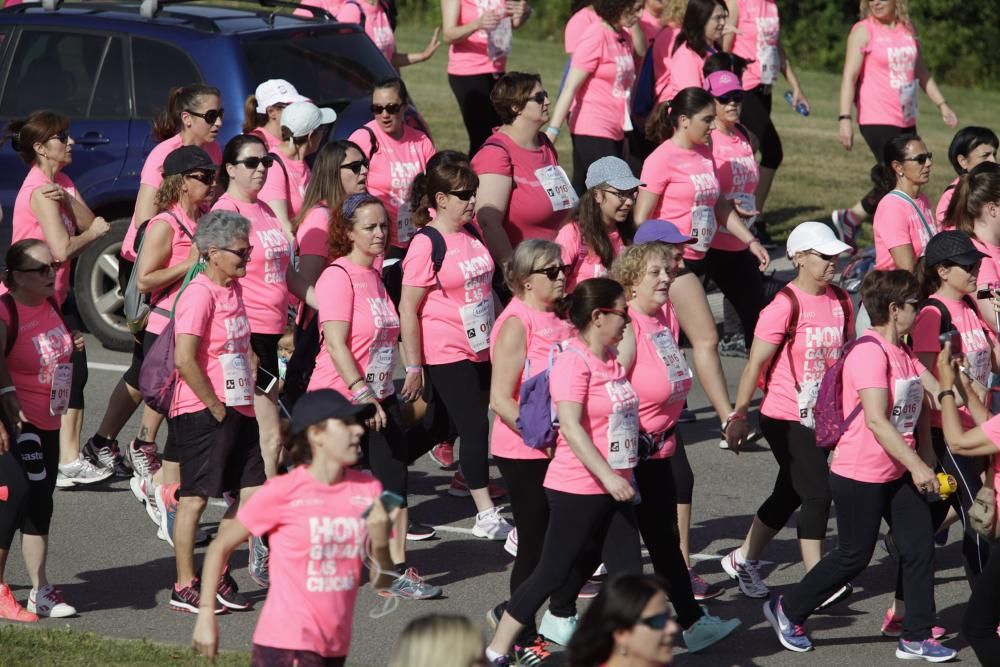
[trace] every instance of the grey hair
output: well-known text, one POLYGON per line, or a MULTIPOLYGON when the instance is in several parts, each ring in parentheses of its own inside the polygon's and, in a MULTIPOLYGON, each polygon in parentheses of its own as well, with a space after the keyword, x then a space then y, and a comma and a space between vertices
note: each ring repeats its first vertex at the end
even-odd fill
POLYGON ((561 247, 554 242, 542 239, 529 239, 523 241, 516 247, 505 272, 505 279, 509 287, 514 294, 519 296, 523 294, 525 281, 529 279, 533 271, 552 261, 556 261, 561 264, 561 247))
POLYGON ((197 224, 194 239, 199 251, 202 256, 206 256, 210 247, 222 248, 230 246, 236 239, 249 239, 250 224, 249 220, 236 212, 225 210, 213 210, 201 217, 197 224))

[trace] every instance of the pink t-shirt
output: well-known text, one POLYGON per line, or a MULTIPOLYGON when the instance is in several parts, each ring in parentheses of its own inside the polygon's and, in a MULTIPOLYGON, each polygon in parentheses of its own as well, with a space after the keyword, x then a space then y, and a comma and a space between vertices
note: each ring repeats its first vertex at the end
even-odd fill
MULTIPOLYGON (((550 394, 554 404, 564 401, 582 404, 581 425, 599 452, 609 463, 616 474, 627 480, 632 481, 632 469, 637 461, 638 415, 639 398, 613 353, 609 352, 608 361, 602 361, 593 355, 578 338, 572 340, 567 349, 556 360, 550 375, 550 394)), ((560 430, 553 459, 548 468, 543 485, 547 488, 562 492, 583 495, 606 494, 605 488, 574 453, 560 430)))
POLYGON ((580 39, 589 26, 602 21, 591 5, 587 5, 572 15, 565 25, 564 32, 564 49, 567 54, 573 54, 580 39))
POLYGON ((249 241, 253 248, 245 277, 240 279, 252 332, 259 334, 281 334, 285 331, 288 315, 287 309, 289 297, 286 281, 286 273, 291 257, 291 246, 280 223, 268 206, 260 200, 253 203, 238 202, 225 193, 211 209, 234 211, 247 218, 251 223, 249 241))
MULTIPOLYGON (((163 164, 167 156, 174 150, 182 146, 181 135, 177 134, 159 143, 151 150, 144 163, 140 176, 140 184, 156 189, 163 183, 163 164)), ((138 231, 137 226, 145 220, 136 221, 134 214, 125 236, 120 253, 122 257, 130 261, 135 262, 134 242, 138 231)), ((221 164, 222 158, 222 152, 217 142, 212 142, 200 147, 208 153, 215 164, 221 164)))
POLYGON ((327 658, 345 656, 349 653, 355 603, 364 564, 367 524, 362 514, 382 492, 382 485, 369 474, 347 468, 342 480, 334 484, 322 484, 302 465, 285 474, 271 478, 238 510, 237 519, 255 536, 267 535, 270 549, 271 584, 253 636, 253 643, 266 647, 313 652, 327 658))
POLYGON ((660 96, 660 100, 670 100, 680 91, 689 87, 704 88, 703 64, 706 58, 693 51, 686 42, 674 51, 671 45, 671 54, 667 63, 668 74, 669 80, 660 96))
POLYGON ((299 257, 308 255, 328 258, 329 254, 328 240, 330 219, 330 210, 324 205, 316 205, 304 217, 296 232, 296 242, 298 247, 299 257))
POLYGON ((919 84, 916 77, 915 70, 919 54, 919 43, 911 25, 898 23, 892 28, 872 17, 868 17, 852 26, 852 32, 864 26, 868 34, 868 44, 861 50, 864 57, 855 99, 858 110, 858 125, 888 125, 905 128, 914 127, 917 121, 919 84))
POLYGON ((505 15, 506 7, 506 0, 460 0, 460 7, 458 25, 464 25, 474 21, 489 10, 504 16, 495 29, 489 31, 482 29, 473 33, 465 40, 453 42, 449 45, 448 74, 464 76, 482 74, 497 74, 505 71, 507 58, 511 50, 513 29, 511 18, 505 15))
MULTIPOLYGON (((227 397, 227 378, 237 382, 236 371, 249 361, 251 329, 244 304, 242 287, 236 279, 227 287, 212 282, 205 274, 200 274, 192 280, 178 299, 174 317, 174 335, 187 334, 199 336, 196 354, 196 362, 208 379, 217 398, 246 416, 254 416, 252 378, 247 364, 245 373, 239 377, 250 383, 250 403, 243 405, 230 405, 242 401, 232 399, 237 394, 235 390, 227 397)), ((179 374, 169 417, 203 410, 207 408, 179 374)))
POLYGON ((264 141, 267 151, 273 153, 277 150, 277 148, 282 142, 281 137, 276 137, 262 127, 257 127, 249 133, 256 136, 264 141))
POLYGON ((972 237, 973 245, 979 250, 987 255, 982 261, 977 279, 977 287, 988 287, 991 285, 996 285, 1000 286, 1000 246, 995 246, 982 241, 975 237, 972 237))
POLYGON ((667 25, 655 37, 655 41, 648 53, 649 57, 653 58, 654 94, 657 104, 668 100, 666 94, 669 88, 670 78, 670 71, 668 65, 675 40, 678 32, 677 28, 667 25))
MULTIPOLYGON (((403 136, 398 140, 385 133, 378 122, 373 120, 365 125, 374 132, 379 149, 371 156, 366 189, 385 205, 390 220, 396 227, 392 244, 405 249, 415 232, 409 200, 413 183, 417 175, 425 170, 426 164, 436 152, 432 140, 424 132, 404 124, 403 136)), ((364 155, 371 155, 371 136, 365 129, 357 129, 349 139, 360 147, 364 155)))
POLYGON ((660 18, 651 13, 648 8, 644 8, 639 18, 638 23, 646 39, 647 46, 661 30, 660 18))
POLYGON ((697 145, 692 149, 681 148, 671 140, 666 140, 645 161, 640 179, 647 184, 642 188, 660 197, 657 206, 650 215, 650 219, 662 219, 670 221, 684 234, 691 234, 698 242, 684 246, 684 259, 699 259, 704 257, 718 228, 714 208, 720 196, 720 185, 716 173, 711 150, 708 146, 697 145))
MULTIPOLYGON (((31 208, 30 202, 33 191, 54 182, 74 197, 79 197, 78 191, 70 178, 61 172, 57 173, 54 180, 50 180, 37 166, 32 166, 25 178, 15 200, 12 221, 11 244, 26 239, 38 239, 49 243, 45 236, 39 220, 31 208)), ((66 261, 56 273, 54 297, 58 303, 63 304, 69 295, 71 263, 66 261)), ((64 205, 60 204, 60 209, 63 225, 70 236, 77 235, 77 228, 71 213, 64 205)))
MULTIPOLYGON (((982 432, 1000 449, 1000 415, 995 415, 981 425, 982 432)), ((998 506, 1000 506, 1000 457, 1000 451, 994 455, 993 467, 994 485, 998 506)))
MULTIPOLYGON (((989 386, 989 376, 992 369, 993 350, 996 344, 996 337, 981 318, 977 309, 971 308, 962 300, 955 300, 936 294, 932 298, 945 305, 951 317, 951 328, 958 331, 961 335, 962 353, 967 356, 969 373, 982 385, 989 386)), ((941 313, 934 305, 926 305, 918 314, 911 332, 913 352, 918 353, 932 353, 937 356, 942 347, 939 338, 941 331, 941 313)), ((959 408, 964 428, 971 429, 975 427, 975 422, 967 408, 963 406, 959 408)), ((931 425, 941 428, 941 413, 935 410, 931 412, 931 425)), ((930 369, 936 375, 936 364, 930 369)))
POLYGON ((308 390, 330 388, 350 397, 348 384, 357 378, 356 372, 362 372, 366 383, 380 400, 394 393, 393 375, 396 359, 396 348, 400 332, 400 324, 397 312, 376 269, 361 267, 345 257, 338 259, 324 270, 317 282, 316 289, 321 337, 321 344, 308 390), (325 345, 322 329, 324 322, 350 322, 347 342, 357 368, 346 380, 340 376, 325 345))
MULTIPOLYGON (((753 148, 740 128, 735 128, 731 137, 717 128, 711 133, 712 153, 721 194, 724 198, 735 201, 746 210, 756 210, 755 194, 759 178, 759 169, 753 148)), ((744 251, 748 246, 734 236, 723 226, 719 227, 711 242, 711 247, 726 251, 744 251)), ((749 227, 755 220, 745 220, 749 227)))
MULTIPOLYGON (((196 221, 190 219, 181 206, 175 205, 170 209, 170 213, 164 212, 152 218, 147 229, 147 234, 156 225, 168 225, 173 235, 171 241, 171 252, 166 264, 159 268, 168 268, 184 262, 189 256, 196 227, 196 221), (181 230, 180 225, 184 226, 188 233, 181 230)), ((152 334, 161 334, 169 320, 169 315, 181 286, 180 280, 166 292, 158 291, 151 295, 151 302, 154 307, 149 314, 146 331, 152 334), (166 311, 167 315, 162 314, 159 310, 166 311)))
POLYGON ((534 150, 521 147, 502 131, 496 131, 483 145, 472 160, 472 168, 478 175, 495 174, 511 177, 513 184, 503 225, 512 246, 516 247, 522 240, 536 238, 553 240, 578 200, 565 171, 560 167, 556 149, 543 134, 539 135, 540 148, 534 150))
MULTIPOLYGON (((891 345, 872 328, 863 335, 875 338, 878 343, 868 342, 859 343, 848 355, 843 368, 843 408, 845 417, 860 403, 860 390, 876 388, 889 390, 887 416, 910 448, 915 448, 914 432, 924 398, 924 392, 919 377, 926 369, 912 353, 902 347, 891 345)), ((862 410, 848 427, 832 454, 831 472, 852 480, 871 483, 884 483, 899 479, 906 471, 905 466, 888 455, 867 425, 862 410)))
POLYGON ((413 238, 402 266, 404 286, 427 288, 426 296, 419 313, 424 363, 430 365, 446 364, 464 360, 479 362, 488 361, 489 336, 494 318, 491 283, 495 265, 486 247, 465 230, 449 233, 441 232, 447 250, 439 273, 435 277, 431 259, 431 241, 425 234, 418 234, 413 238))
POLYGON ((361 16, 363 11, 365 16, 364 25, 365 32, 390 63, 395 53, 395 37, 388 17, 381 3, 377 1, 373 4, 365 0, 356 0, 343 3, 336 15, 338 22, 361 24, 362 20, 361 16))
MULTIPOLYGON (((52 415, 50 411, 50 393, 58 364, 70 364, 73 347, 71 336, 62 319, 50 302, 47 300, 35 306, 16 303, 18 324, 15 342, 6 358, 7 367, 21 410, 29 423, 43 430, 59 430, 61 423, 61 415, 52 415)), ((0 317, 7 328, 7 336, 10 337, 11 316, 5 304, 0 301, 0 317)))
POLYGON ((943 192, 938 202, 935 212, 937 222, 940 228, 945 228, 945 220, 949 206, 959 182, 960 177, 956 177, 943 192))
MULTIPOLYGON (((577 221, 572 221, 565 224, 560 230, 554 241, 562 248, 562 261, 572 267, 566 281, 566 292, 571 291, 581 281, 592 278, 604 277, 609 274, 609 269, 602 264, 600 258, 585 245, 577 221)), ((619 255, 624 248, 624 244, 618 231, 615 229, 608 232, 614 256, 619 255)))
MULTIPOLYGON (((629 306, 636 347, 635 360, 628 378, 639 398, 639 421, 640 431, 654 435, 676 426, 678 418, 693 382, 693 375, 679 346, 666 311, 660 309, 651 317, 629 306)), ((650 458, 657 459, 671 457, 676 449, 676 435, 671 435, 659 451, 650 458)))
MULTIPOLYGON (((839 359, 844 342, 844 324, 851 321, 851 313, 845 313, 835 293, 829 288, 820 296, 806 293, 793 284, 789 284, 799 303, 799 315, 795 336, 778 353, 775 365, 760 409, 761 413, 771 418, 795 422, 806 419, 806 424, 813 422, 809 413, 815 405, 815 398, 812 394, 818 387, 826 371, 839 359), (788 356, 789 344, 792 357, 791 367, 788 356), (810 411, 803 418, 802 410, 810 411), (796 381, 801 391, 795 391, 796 381)), ((761 312, 753 336, 773 345, 780 345, 784 339, 791 313, 791 302, 783 295, 778 295, 761 312)), ((853 324, 848 330, 853 331, 853 324)))
MULTIPOLYGON (((554 313, 538 311, 528 306, 519 297, 514 297, 498 317, 491 333, 490 348, 491 362, 497 363, 494 354, 496 339, 504 323, 511 318, 519 321, 525 329, 526 347, 526 362, 513 394, 515 399, 519 398, 521 383, 547 369, 550 353, 558 355, 559 351, 552 348, 565 344, 575 333, 570 323, 557 317, 554 313)), ((543 459, 548 458, 544 450, 533 449, 525 445, 519 434, 508 427, 499 417, 495 415, 492 428, 490 449, 492 455, 512 459, 543 459)))
POLYGON ((919 193, 915 201, 920 210, 920 215, 911 203, 895 194, 889 193, 880 200, 873 218, 874 241, 876 250, 876 259, 875 268, 879 270, 891 270, 896 268, 890 253, 891 248, 910 245, 918 258, 923 255, 924 249, 932 236, 940 231, 932 215, 929 201, 923 193, 919 193))
POLYGON ((589 26, 581 36, 572 57, 571 67, 584 71, 590 75, 577 91, 570 109, 569 122, 570 131, 576 135, 607 138, 617 141, 623 140, 629 116, 631 91, 635 78, 635 65, 630 34, 625 30, 613 30, 601 20, 589 26))
POLYGON ((737 30, 732 52, 750 62, 742 77, 743 88, 749 91, 762 84, 767 85, 774 84, 780 72, 779 37, 780 25, 778 8, 775 0, 737 0, 738 12, 737 30))
POLYGON ((309 165, 305 160, 295 160, 273 152, 276 160, 274 165, 268 170, 264 185, 258 194, 258 199, 268 205, 274 201, 285 201, 289 219, 293 219, 302 208, 303 200, 310 178, 311 172, 309 165))

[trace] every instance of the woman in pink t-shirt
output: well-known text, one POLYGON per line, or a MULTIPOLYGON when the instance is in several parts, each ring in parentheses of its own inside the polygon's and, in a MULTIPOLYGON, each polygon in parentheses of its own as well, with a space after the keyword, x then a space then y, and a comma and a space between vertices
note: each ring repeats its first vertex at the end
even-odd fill
POLYGON ((942 227, 955 227, 954 223, 947 220, 948 209, 961 176, 983 162, 997 162, 997 152, 1000 142, 995 132, 989 128, 972 126, 963 128, 956 133, 949 146, 948 158, 958 176, 947 186, 939 199, 935 212, 937 223, 942 227))
POLYGON ((6 429, 0 438, 0 489, 5 490, 0 506, 0 619, 21 622, 36 622, 40 616, 59 618, 76 615, 76 609, 65 602, 60 589, 48 582, 45 569, 59 457, 60 416, 67 410, 72 372, 71 351, 83 348, 82 334, 67 329, 54 298, 58 265, 43 240, 25 239, 13 244, 6 254, 5 292, 0 300, 0 347, 5 353, 0 365, 0 409, 6 429), (21 533, 21 549, 32 585, 25 611, 18 603, 4 580, 6 562, 14 535, 18 529, 21 533))
POLYGON ((521 27, 533 11, 526 0, 441 0, 442 38, 449 46, 447 71, 449 83, 456 100, 469 136, 469 156, 474 155, 500 121, 489 105, 489 95, 495 82, 505 71, 507 58, 512 46, 512 31, 521 27))
MULTIPOLYGON (((854 138, 851 110, 856 104, 858 111, 858 126, 876 161, 882 162, 885 144, 896 136, 916 134, 918 87, 923 88, 929 98, 937 107, 945 124, 952 128, 957 126, 958 118, 948 105, 920 54, 920 43, 908 13, 907 0, 860 2, 861 20, 854 24, 848 37, 839 100, 839 140, 846 150, 852 150, 854 138)), ((831 217, 845 241, 853 246, 859 225, 874 214, 879 201, 871 191, 851 208, 834 210, 831 217)))
POLYGON ((724 0, 690 0, 687 5, 681 27, 671 47, 669 59, 666 64, 666 84, 657 97, 661 101, 671 101, 682 90, 689 87, 704 87, 703 64, 706 57, 722 49, 723 30, 729 13, 724 0))
MULTIPOLYGON (((760 387, 765 394, 760 410, 760 426, 779 468, 772 492, 758 509, 742 545, 724 556, 721 564, 728 575, 738 581, 740 591, 749 598, 766 598, 770 591, 760 575, 759 560, 764 549, 799 509, 797 533, 803 564, 807 572, 820 561, 831 504, 827 464, 828 450, 816 447, 814 410, 819 386, 828 368, 839 359, 842 347, 853 337, 854 327, 849 294, 832 284, 838 256, 851 248, 837 239, 830 228, 818 222, 803 222, 792 231, 787 240, 787 253, 798 271, 796 276, 759 315, 748 360, 741 377, 733 412, 740 416, 726 430, 727 445, 738 451, 750 431, 746 420, 755 390, 760 387)), ((831 604, 851 591, 847 586, 824 603, 831 604)))
POLYGON ((427 47, 420 53, 405 53, 397 51, 394 30, 386 9, 386 0, 346 0, 340 7, 336 14, 336 21, 362 25, 365 32, 390 63, 397 69, 406 66, 425 62, 432 57, 441 44, 439 37, 440 28, 435 28, 427 47))
POLYGON ((939 230, 928 199, 920 190, 929 182, 933 162, 932 155, 920 137, 913 135, 900 135, 885 143, 883 161, 872 169, 873 197, 878 203, 873 219, 874 242, 876 253, 875 268, 882 270, 901 269, 913 271, 928 242, 939 230))
MULTIPOLYGON (((350 648, 353 617, 363 566, 368 566, 374 589, 389 586, 393 567, 388 546, 394 513, 387 513, 380 496, 382 485, 369 474, 353 469, 360 461, 364 422, 372 420, 376 409, 371 403, 352 403, 332 389, 306 393, 296 404, 285 446, 295 467, 288 473, 271 479, 231 519, 224 522, 205 556, 200 596, 209 599, 218 595, 217 581, 226 574, 225 564, 234 550, 251 537, 267 538, 272 546, 271 560, 275 586, 270 587, 254 633, 252 663, 256 665, 324 665, 343 667, 350 648)), ((218 622, 208 606, 200 609, 193 633, 194 650, 209 658, 216 656, 219 638, 218 622)))
MULTIPOLYGON (((669 581, 671 596, 689 651, 700 651, 731 633, 739 623, 707 615, 696 601, 691 572, 681 548, 677 516, 677 499, 672 462, 675 452, 684 452, 676 430, 678 418, 692 384, 692 374, 676 340, 669 304, 669 286, 683 264, 682 245, 694 241, 673 229, 673 243, 656 242, 630 246, 614 262, 614 275, 629 296, 628 312, 631 319, 618 346, 618 357, 639 399, 639 460, 634 472, 638 495, 643 499, 635 509, 639 532, 649 552, 655 572, 669 581)), ((712 597, 721 594, 721 589, 714 589, 712 597)))
POLYGON ((979 314, 993 333, 998 333, 999 319, 994 304, 994 292, 1000 289, 1000 166, 992 162, 984 162, 959 177, 948 211, 948 225, 970 236, 976 248, 986 255, 979 268, 976 297, 979 314))
POLYGON ((310 101, 309 99, 299 94, 296 88, 285 79, 270 79, 258 85, 254 94, 247 97, 244 108, 243 133, 256 135, 264 140, 269 151, 274 151, 282 141, 281 116, 283 109, 292 103, 310 101))
POLYGON ((616 157, 609 156, 597 160, 589 166, 585 183, 587 187, 575 212, 574 219, 567 222, 559 231, 554 241, 561 246, 563 261, 569 268, 566 290, 571 292, 579 281, 608 275, 614 258, 624 249, 625 243, 622 233, 626 231, 639 187, 645 184, 635 178, 626 162, 616 157))
POLYGON ((557 358, 550 374, 550 393, 558 415, 559 429, 554 455, 545 475, 544 486, 549 505, 549 520, 540 561, 532 574, 513 592, 486 652, 488 661, 507 654, 521 629, 530 623, 546 599, 559 588, 570 571, 591 573, 599 565, 603 552, 609 575, 641 572, 638 534, 633 501, 636 496, 632 471, 637 462, 639 425, 638 411, 639 399, 616 358, 615 346, 620 342, 629 317, 622 285, 609 278, 595 278, 584 281, 560 303, 560 316, 568 320, 579 332, 557 358))
POLYGON ((538 75, 518 72, 504 74, 490 93, 493 106, 503 123, 486 142, 472 161, 472 167, 480 178, 480 185, 477 191, 477 219, 483 229, 484 239, 495 260, 500 263, 509 259, 514 249, 523 239, 539 238, 552 241, 578 199, 563 168, 559 164, 558 154, 553 144, 540 130, 549 122, 550 99, 538 75))
POLYGON ((578 194, 584 191, 584 176, 589 165, 603 156, 625 157, 625 134, 632 130, 630 97, 636 74, 633 45, 630 31, 637 21, 642 8, 642 0, 599 0, 592 5, 600 20, 588 26, 578 41, 560 94, 551 112, 550 124, 546 130, 549 140, 556 141, 563 123, 568 117, 573 149, 573 186, 578 194))
POLYGON ((832 497, 837 509, 839 544, 803 576, 802 581, 790 591, 765 603, 764 612, 783 646, 792 651, 809 651, 813 645, 801 625, 826 600, 867 568, 879 537, 883 515, 891 525, 900 565, 896 586, 896 618, 889 612, 883 622, 882 634, 898 638, 896 657, 914 659, 917 655, 947 660, 957 652, 940 645, 931 635, 934 618, 934 548, 931 512, 927 497, 939 493, 939 483, 934 471, 936 459, 930 440, 924 403, 936 404, 938 382, 902 341, 915 322, 920 289, 914 274, 901 270, 875 271, 866 275, 860 291, 873 325, 847 354, 842 370, 844 431, 833 452, 829 474, 832 497), (901 607, 904 588, 907 594, 905 619, 901 607))

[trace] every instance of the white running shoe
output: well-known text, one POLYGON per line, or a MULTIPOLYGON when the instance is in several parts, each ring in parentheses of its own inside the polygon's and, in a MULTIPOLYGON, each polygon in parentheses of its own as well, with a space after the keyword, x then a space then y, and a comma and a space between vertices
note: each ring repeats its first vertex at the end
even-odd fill
POLYGON ((41 617, 62 618, 70 617, 77 614, 77 610, 65 602, 61 590, 55 586, 48 584, 40 589, 32 589, 29 594, 27 609, 41 617))
POLYGON ((68 488, 78 485, 85 485, 100 482, 112 476, 115 471, 111 468, 100 468, 81 456, 76 460, 68 464, 59 464, 56 484, 57 488, 68 488))
POLYGON ((737 580, 741 592, 749 598, 760 599, 768 597, 770 591, 762 579, 759 572, 759 561, 743 559, 739 547, 722 558, 721 563, 724 570, 731 578, 737 580))
POLYGON ((130 489, 137 500, 143 504, 150 519, 159 526, 160 520, 160 515, 156 504, 154 484, 150 478, 142 476, 133 475, 130 479, 129 483, 130 489))
POLYGON ((485 511, 478 513, 476 517, 476 521, 473 530, 473 534, 477 537, 493 540, 505 540, 514 527, 500 515, 500 506, 495 506, 485 511))
POLYGON ((504 550, 513 557, 517 557, 518 544, 517 531, 516 527, 508 533, 504 546, 504 550))

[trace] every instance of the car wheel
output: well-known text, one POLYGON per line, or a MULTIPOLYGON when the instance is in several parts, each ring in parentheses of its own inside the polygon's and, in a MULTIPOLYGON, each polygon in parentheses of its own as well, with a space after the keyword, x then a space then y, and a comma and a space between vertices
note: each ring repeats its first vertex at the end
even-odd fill
POLYGON ((126 325, 123 310, 124 301, 119 284, 119 252, 130 220, 126 218, 112 221, 110 232, 90 245, 77 259, 75 273, 74 292, 78 309, 84 325, 107 348, 118 351, 128 351, 132 349, 133 339, 126 325))

